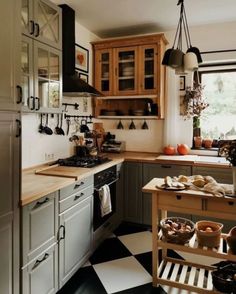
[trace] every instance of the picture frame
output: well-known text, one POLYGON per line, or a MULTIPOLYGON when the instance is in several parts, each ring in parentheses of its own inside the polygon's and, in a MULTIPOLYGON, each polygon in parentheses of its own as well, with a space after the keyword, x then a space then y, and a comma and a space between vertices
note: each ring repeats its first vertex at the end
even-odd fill
POLYGON ((77 44, 75 44, 75 68, 78 70, 83 72, 88 73, 89 65, 89 50, 77 44))
POLYGON ((185 80, 185 76, 180 76, 179 79, 179 90, 181 91, 185 91, 185 82, 186 84, 185 80))
POLYGON ((88 83, 88 75, 84 73, 79 72, 81 73, 79 73, 79 78, 83 80, 87 83, 88 83))

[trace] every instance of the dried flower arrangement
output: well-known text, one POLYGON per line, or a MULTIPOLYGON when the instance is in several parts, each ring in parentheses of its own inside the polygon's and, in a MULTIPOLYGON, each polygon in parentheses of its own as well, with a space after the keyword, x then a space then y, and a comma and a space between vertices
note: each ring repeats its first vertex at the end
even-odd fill
POLYGON ((200 117, 202 111, 210 105, 206 102, 206 101, 203 96, 203 92, 204 86, 203 86, 199 83, 194 83, 194 84, 193 88, 189 86, 186 87, 186 92, 184 98, 184 102, 183 100, 185 110, 184 115, 184 119, 189 119, 195 117, 200 117))
POLYGON ((236 140, 234 140, 222 146, 219 151, 219 154, 225 156, 228 161, 233 165, 231 166, 236 166, 236 140))

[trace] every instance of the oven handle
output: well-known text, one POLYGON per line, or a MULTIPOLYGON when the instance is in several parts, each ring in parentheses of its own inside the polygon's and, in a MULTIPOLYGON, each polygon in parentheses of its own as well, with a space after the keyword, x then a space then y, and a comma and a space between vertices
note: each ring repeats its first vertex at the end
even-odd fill
MULTIPOLYGON (((117 177, 116 179, 107 184, 109 186, 116 182, 121 178, 117 177)), ((94 187, 94 190, 98 192, 101 188, 102 186, 100 188, 94 187)))

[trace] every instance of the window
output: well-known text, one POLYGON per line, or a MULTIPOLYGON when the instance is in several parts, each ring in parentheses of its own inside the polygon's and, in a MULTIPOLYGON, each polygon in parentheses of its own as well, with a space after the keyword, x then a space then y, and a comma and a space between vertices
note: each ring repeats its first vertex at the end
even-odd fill
POLYGON ((231 140, 236 139, 236 69, 204 70, 198 73, 200 73, 201 84, 204 86, 204 94, 206 98, 209 105, 202 113, 200 118, 201 134, 203 138, 209 138, 217 140, 231 140))

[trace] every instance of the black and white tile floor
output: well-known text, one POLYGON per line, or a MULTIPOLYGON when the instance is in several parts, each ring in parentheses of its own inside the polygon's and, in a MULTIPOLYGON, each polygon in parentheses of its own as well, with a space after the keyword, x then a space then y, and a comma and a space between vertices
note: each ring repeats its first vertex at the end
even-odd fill
MULTIPOLYGON (((190 292, 166 286, 160 286, 157 288, 152 287, 152 278, 151 274, 152 270, 151 261, 152 257, 151 252, 151 231, 145 228, 130 224, 123 223, 115 230, 113 235, 102 243, 92 255, 86 265, 77 272, 57 294, 109 294, 113 293, 126 294, 151 294, 155 293, 182 294, 190 293, 190 292)), ((169 250, 168 254, 177 258, 185 259, 190 256, 185 255, 169 250)), ((204 257, 204 263, 209 264, 219 261, 211 259, 207 260, 204 257)), ((191 259, 194 263, 194 257, 192 254, 191 259)), ((197 258, 199 264, 199 256, 197 258)))

